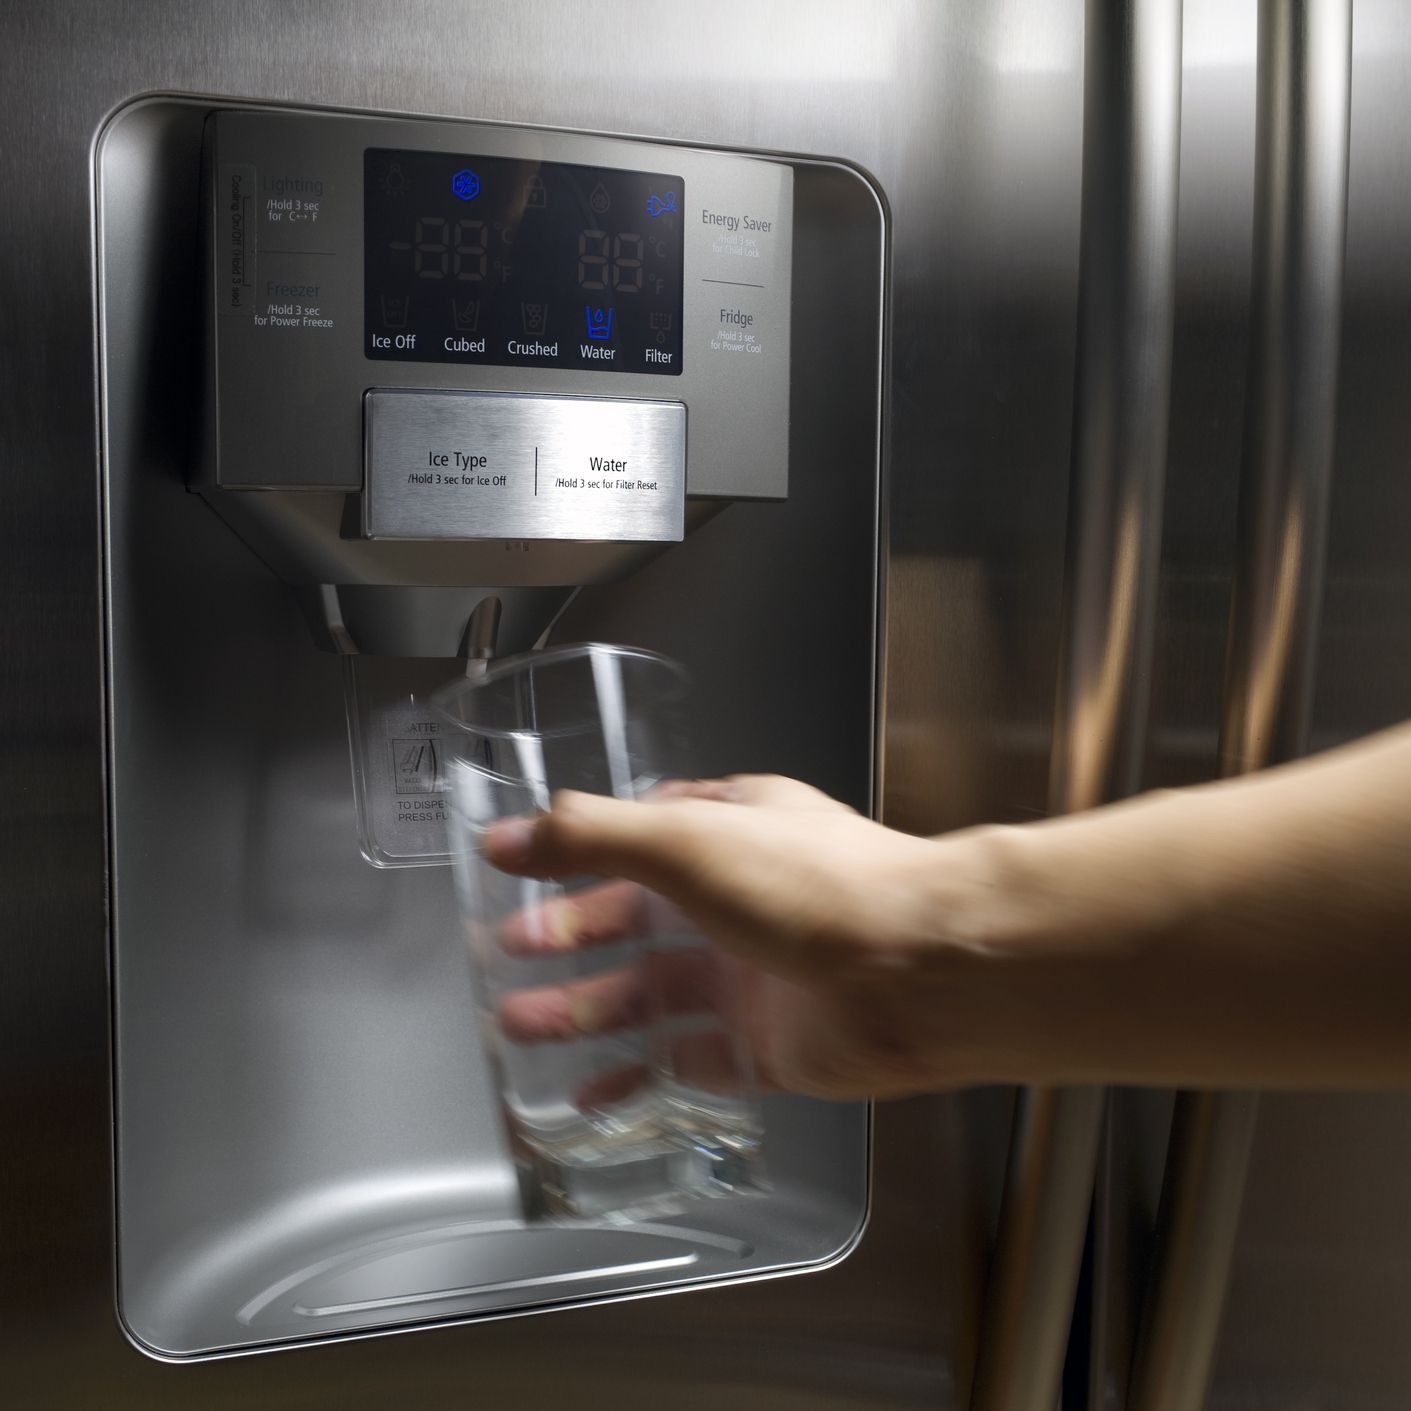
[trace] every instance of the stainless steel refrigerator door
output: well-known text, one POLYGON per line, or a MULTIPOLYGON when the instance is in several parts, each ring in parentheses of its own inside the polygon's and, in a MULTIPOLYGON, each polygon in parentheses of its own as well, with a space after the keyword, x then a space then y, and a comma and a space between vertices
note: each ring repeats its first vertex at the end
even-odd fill
MULTIPOLYGON (((1293 1406, 1310 1410, 1389 1411, 1411 1398, 1411 1209, 1405 1194, 1411 1163, 1411 1101, 1399 1094, 1350 1096, 1263 1096, 1209 1404, 1220 1411, 1262 1411, 1293 1406)), ((1323 747, 1411 717, 1411 494, 1411 401, 1406 394, 1406 368, 1411 365, 1411 269, 1405 255, 1411 236, 1411 11, 1394 0, 1358 0, 1353 9, 1350 137, 1342 344, 1322 626, 1312 726, 1314 747, 1323 747)))
MULTIPOLYGON (((1257 5, 1187 0, 1172 438, 1148 785, 1191 783, 1216 774, 1220 695, 1234 570, 1250 321, 1255 177, 1257 5)), ((1260 1108, 1206 1407, 1219 1411, 1374 1411, 1406 1405, 1411 1372, 1405 1329, 1411 1241, 1404 1190, 1411 1150, 1411 1110, 1402 1096, 1264 1094, 1260 1108)), ((1310 748, 1325 748, 1411 716, 1411 582, 1406 569, 1411 506, 1404 466, 1411 441, 1403 376, 1411 346, 1411 286, 1403 253, 1411 225, 1411 155, 1406 77, 1411 60, 1411 16, 1394 0, 1358 0, 1353 11, 1347 230, 1328 547, 1310 748)), ((1127 1091, 1115 1104, 1109 1160, 1112 1200, 1103 1234, 1121 1244, 1113 1278, 1096 1306, 1090 1407, 1125 1407, 1132 1343, 1155 1252, 1150 1240, 1166 1142, 1169 1096, 1127 1091)))
MULTIPOLYGON (((787 4, 728 17, 714 9, 539 3, 322 6, 265 2, 239 7, 91 3, 6 14, 0 104, 7 215, 0 312, 4 618, 0 700, 7 805, 0 826, 5 907, 0 1092, 13 1157, 2 1164, 6 1392, 28 1407, 386 1406, 392 1402, 643 1406, 898 1407, 964 1404, 1007 1123, 1007 1095, 995 1092, 897 1105, 879 1113, 873 1219, 858 1251, 833 1271, 795 1280, 176 1369, 150 1361, 124 1341, 113 1315, 100 718, 90 144, 106 113, 143 91, 170 90, 601 129, 724 146, 834 154, 870 169, 892 201, 895 308, 890 444, 899 550, 891 609, 887 816, 915 828, 1028 815, 1041 808, 1056 639, 1076 280, 1082 26, 1078 5, 787 4)), ((859 665, 833 659, 826 627, 778 623, 780 651, 805 643, 820 684, 859 665)))

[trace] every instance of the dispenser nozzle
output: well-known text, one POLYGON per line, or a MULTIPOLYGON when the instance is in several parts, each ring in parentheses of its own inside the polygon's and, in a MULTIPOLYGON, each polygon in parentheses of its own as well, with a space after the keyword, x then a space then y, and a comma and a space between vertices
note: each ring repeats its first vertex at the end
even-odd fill
POLYGON ((494 655, 502 611, 499 596, 490 595, 481 599, 472 612, 466 624, 460 654, 465 659, 465 675, 472 677, 483 673, 490 658, 494 655))

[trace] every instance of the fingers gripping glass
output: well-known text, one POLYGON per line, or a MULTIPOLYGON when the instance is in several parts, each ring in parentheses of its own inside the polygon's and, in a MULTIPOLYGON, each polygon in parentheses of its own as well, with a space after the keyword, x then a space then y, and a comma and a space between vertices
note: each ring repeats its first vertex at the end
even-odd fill
POLYGON ((482 1026, 499 1079, 504 1117, 529 1217, 619 1214, 637 1219, 676 1210, 689 1198, 762 1188, 761 1129, 751 1059, 737 1011, 733 964, 698 936, 670 904, 632 883, 585 878, 539 881, 510 877, 483 860, 478 842, 491 823, 545 811, 556 790, 571 789, 649 803, 670 790, 670 781, 688 777, 684 677, 677 665, 652 654, 596 644, 563 648, 508 660, 439 694, 434 703, 446 723, 452 854, 475 969, 482 1026))

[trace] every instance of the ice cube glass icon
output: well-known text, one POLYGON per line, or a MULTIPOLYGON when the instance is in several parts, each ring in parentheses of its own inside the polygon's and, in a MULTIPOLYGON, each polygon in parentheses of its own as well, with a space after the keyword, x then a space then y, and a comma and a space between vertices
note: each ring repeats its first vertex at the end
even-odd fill
POLYGON ((523 302, 521 306, 524 334, 529 335, 541 334, 546 330, 548 304, 537 302, 523 302))
POLYGON ((453 324, 456 331, 465 332, 476 332, 478 325, 479 301, 472 298, 460 299, 452 297, 451 301, 453 324))

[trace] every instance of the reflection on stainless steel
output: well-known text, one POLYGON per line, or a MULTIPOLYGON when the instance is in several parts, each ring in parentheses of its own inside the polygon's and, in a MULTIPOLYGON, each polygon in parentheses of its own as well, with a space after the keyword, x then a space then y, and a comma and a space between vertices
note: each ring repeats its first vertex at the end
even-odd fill
MULTIPOLYGON (((1411 1381, 1411 1339, 1406 1338, 1406 1274, 1411 1247, 1411 1206, 1405 1195, 1411 1163, 1411 1102, 1404 1093, 1315 1096, 1265 1093, 1263 1097, 1210 1397, 1220 1411, 1259 1411, 1269 1406, 1326 1405, 1357 1411, 1404 1406, 1411 1381)), ((1347 231, 1334 470, 1311 743, 1317 749, 1411 717, 1411 577, 1406 528, 1411 524, 1411 400, 1406 397, 1406 369, 1411 363, 1411 263, 1405 257, 1411 230, 1411 104, 1411 10, 1400 0, 1356 0, 1353 15, 1347 231)))
MULTIPOLYGON (((1179 0, 1130 4, 1090 0, 1087 12, 1080 306, 1062 644, 1051 766, 1050 807, 1069 813, 1128 795, 1139 787, 1146 728, 1169 412, 1180 125, 1182 10, 1179 0)), ((973 1411, 1042 1411, 1057 1403, 1092 1196, 1104 1102, 1101 1090, 1026 1091, 1018 1107, 972 1403, 973 1411)))
POLYGON ((1000 1220, 986 1295, 985 1314, 971 1405, 974 1411, 1053 1407, 1057 1402, 1092 1194, 1097 1143, 1101 1129, 1104 1093, 1096 1087, 1024 1091, 1016 1107, 1000 1220))
POLYGON ((1187 1093, 1177 1095, 1171 1127, 1152 1277, 1135 1350, 1127 1405, 1131 1411, 1201 1411, 1206 1402, 1257 1116, 1256 1093, 1187 1093))
POLYGON ((1306 749, 1312 705, 1336 417, 1347 196, 1352 8, 1350 0, 1305 0, 1285 5, 1266 0, 1260 11, 1260 109, 1254 264, 1254 303, 1239 551, 1231 629, 1231 660, 1222 733, 1222 773, 1235 775, 1296 757, 1306 749))
MULTIPOLYGON (((1352 47, 1352 0, 1263 0, 1260 7, 1253 308, 1237 560, 1221 739, 1221 773, 1235 776, 1298 757, 1308 746, 1323 586, 1336 422, 1347 204, 1352 47)), ((1198 1411, 1206 1404, 1255 1130, 1258 1097, 1252 1093, 1183 1093, 1177 1100, 1159 1218, 1155 1266, 1134 1363, 1129 1404, 1133 1411, 1198 1411)))
POLYGON ((1064 635, 1049 800, 1054 811, 1072 812, 1125 796, 1137 787, 1143 755, 1169 413, 1181 93, 1181 5, 1090 0, 1088 19, 1080 308, 1065 587, 1064 635))

